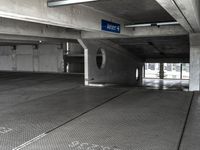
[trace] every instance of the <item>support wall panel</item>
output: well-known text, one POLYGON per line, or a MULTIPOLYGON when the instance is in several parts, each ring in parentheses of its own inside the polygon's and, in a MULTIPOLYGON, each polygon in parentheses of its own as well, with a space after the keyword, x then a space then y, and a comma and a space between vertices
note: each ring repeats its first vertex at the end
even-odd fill
MULTIPOLYGON (((136 71, 137 67, 139 70, 143 67, 143 62, 139 59, 130 53, 125 49, 107 40, 85 40, 83 41, 86 46, 88 50, 88 79, 89 83, 106 83, 117 84, 134 85, 140 83, 141 83, 141 81, 136 79, 136 71), (103 69, 99 69, 97 66, 96 60, 97 52, 100 48, 104 49, 105 53, 106 61, 105 66, 103 69)), ((142 75, 140 70, 140 76, 142 75)))
POLYGON ((13 69, 12 56, 12 51, 10 46, 0 46, 0 70, 9 71, 11 71, 13 69))
POLYGON ((5 71, 20 71, 41 72, 63 72, 63 49, 59 48, 58 45, 54 44, 55 45, 40 45, 37 50, 36 46, 30 45, 20 45, 16 46, 16 49, 12 49, 15 47, 11 46, 0 46, 0 70, 5 71))
POLYGON ((25 46, 17 46, 16 52, 17 66, 17 71, 33 71, 33 46, 29 46, 23 45, 25 46))

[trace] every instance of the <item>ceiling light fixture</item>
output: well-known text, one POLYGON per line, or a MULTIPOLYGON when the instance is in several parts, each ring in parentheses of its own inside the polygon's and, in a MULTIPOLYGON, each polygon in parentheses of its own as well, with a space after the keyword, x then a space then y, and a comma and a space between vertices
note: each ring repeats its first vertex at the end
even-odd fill
POLYGON ((139 24, 127 25, 124 27, 129 28, 141 27, 145 27, 156 26, 160 26, 173 25, 177 25, 180 23, 176 22, 162 22, 158 23, 151 23, 139 24))
POLYGON ((99 0, 59 0, 55 1, 55 0, 54 1, 50 0, 48 2, 48 7, 65 6, 63 5, 66 5, 79 4, 81 3, 94 2, 99 0))

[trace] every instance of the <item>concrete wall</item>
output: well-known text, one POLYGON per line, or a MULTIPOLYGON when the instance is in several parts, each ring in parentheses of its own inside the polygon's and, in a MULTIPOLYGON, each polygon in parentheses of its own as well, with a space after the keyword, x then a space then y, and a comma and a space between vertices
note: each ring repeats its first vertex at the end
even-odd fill
POLYGON ((14 66, 15 67, 13 63, 14 63, 14 60, 12 58, 14 54, 11 47, 1 46, 0 47, 0 70, 14 70, 14 66))
POLYGON ((20 45, 16 46, 16 50, 14 47, 10 46, 0 46, 0 70, 14 71, 18 71, 45 72, 63 72, 63 49, 59 48, 59 45, 39 45, 37 49, 35 46, 29 45, 20 45))
POLYGON ((38 51, 39 49, 39 71, 50 72, 63 72, 63 49, 59 48, 59 46, 57 45, 40 45, 38 51))
POLYGON ((88 79, 89 83, 110 83, 115 84, 134 85, 140 83, 141 83, 142 70, 143 62, 136 57, 125 49, 107 40, 84 40, 83 42, 87 48, 88 50, 85 50, 86 53, 88 51, 88 79), (96 60, 97 52, 99 48, 100 48, 104 49, 106 58, 105 65, 103 69, 99 69, 97 66, 96 60), (136 70, 138 67, 140 75, 140 79, 138 82, 136 79, 136 70))

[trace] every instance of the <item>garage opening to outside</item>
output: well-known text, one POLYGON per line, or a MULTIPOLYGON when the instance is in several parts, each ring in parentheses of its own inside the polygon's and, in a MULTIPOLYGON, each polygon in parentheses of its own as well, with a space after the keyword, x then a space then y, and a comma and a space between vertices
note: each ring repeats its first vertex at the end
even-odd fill
POLYGON ((163 75, 163 79, 168 79, 189 80, 189 64, 187 63, 166 63, 162 64, 158 63, 147 63, 146 62, 144 71, 145 73, 144 78, 149 79, 160 79, 162 75, 160 74, 164 73, 163 75), (163 67, 160 66, 164 65, 163 66, 163 67))
POLYGON ((175 90, 188 91, 189 87, 189 64, 187 63, 146 63, 144 69, 144 75, 143 82, 143 86, 147 88, 165 90, 175 90))

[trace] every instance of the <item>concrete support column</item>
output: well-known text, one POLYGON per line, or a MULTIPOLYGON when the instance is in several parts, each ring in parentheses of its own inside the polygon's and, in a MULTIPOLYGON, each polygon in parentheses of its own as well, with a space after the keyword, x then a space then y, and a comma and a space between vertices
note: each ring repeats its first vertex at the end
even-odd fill
POLYGON ((146 68, 144 63, 143 68, 142 78, 145 78, 146 75, 145 72, 146 74, 145 70, 146 68))
POLYGON ((89 54, 87 46, 86 46, 82 40, 83 39, 78 39, 79 44, 83 47, 84 51, 84 72, 85 86, 88 86, 89 84, 89 54))
POLYGON ((12 51, 12 57, 11 55, 12 59, 12 70, 15 71, 17 70, 17 59, 16 54, 17 56, 16 51, 16 46, 13 46, 12 51))
POLYGON ((139 67, 139 78, 138 85, 142 85, 144 76, 144 72, 143 67, 145 65, 139 67))
POLYGON ((190 34, 190 83, 189 87, 190 91, 200 91, 200 34, 190 34))
POLYGON ((37 46, 36 45, 33 49, 33 70, 34 72, 38 72, 39 70, 39 50, 37 46))
POLYGON ((162 63, 160 63, 160 70, 159 75, 160 79, 164 79, 164 64, 162 63))
POLYGON ((181 62, 180 69, 180 78, 182 81, 183 69, 183 64, 181 62))
POLYGON ((63 66, 64 63, 63 56, 64 44, 60 44, 60 45, 57 49, 57 72, 63 72, 64 71, 63 66))
POLYGON ((64 73, 67 73, 68 72, 67 67, 66 56, 68 55, 69 51, 69 43, 65 43, 64 45, 63 43, 63 62, 64 60, 63 65, 64 68, 63 69, 64 73))

